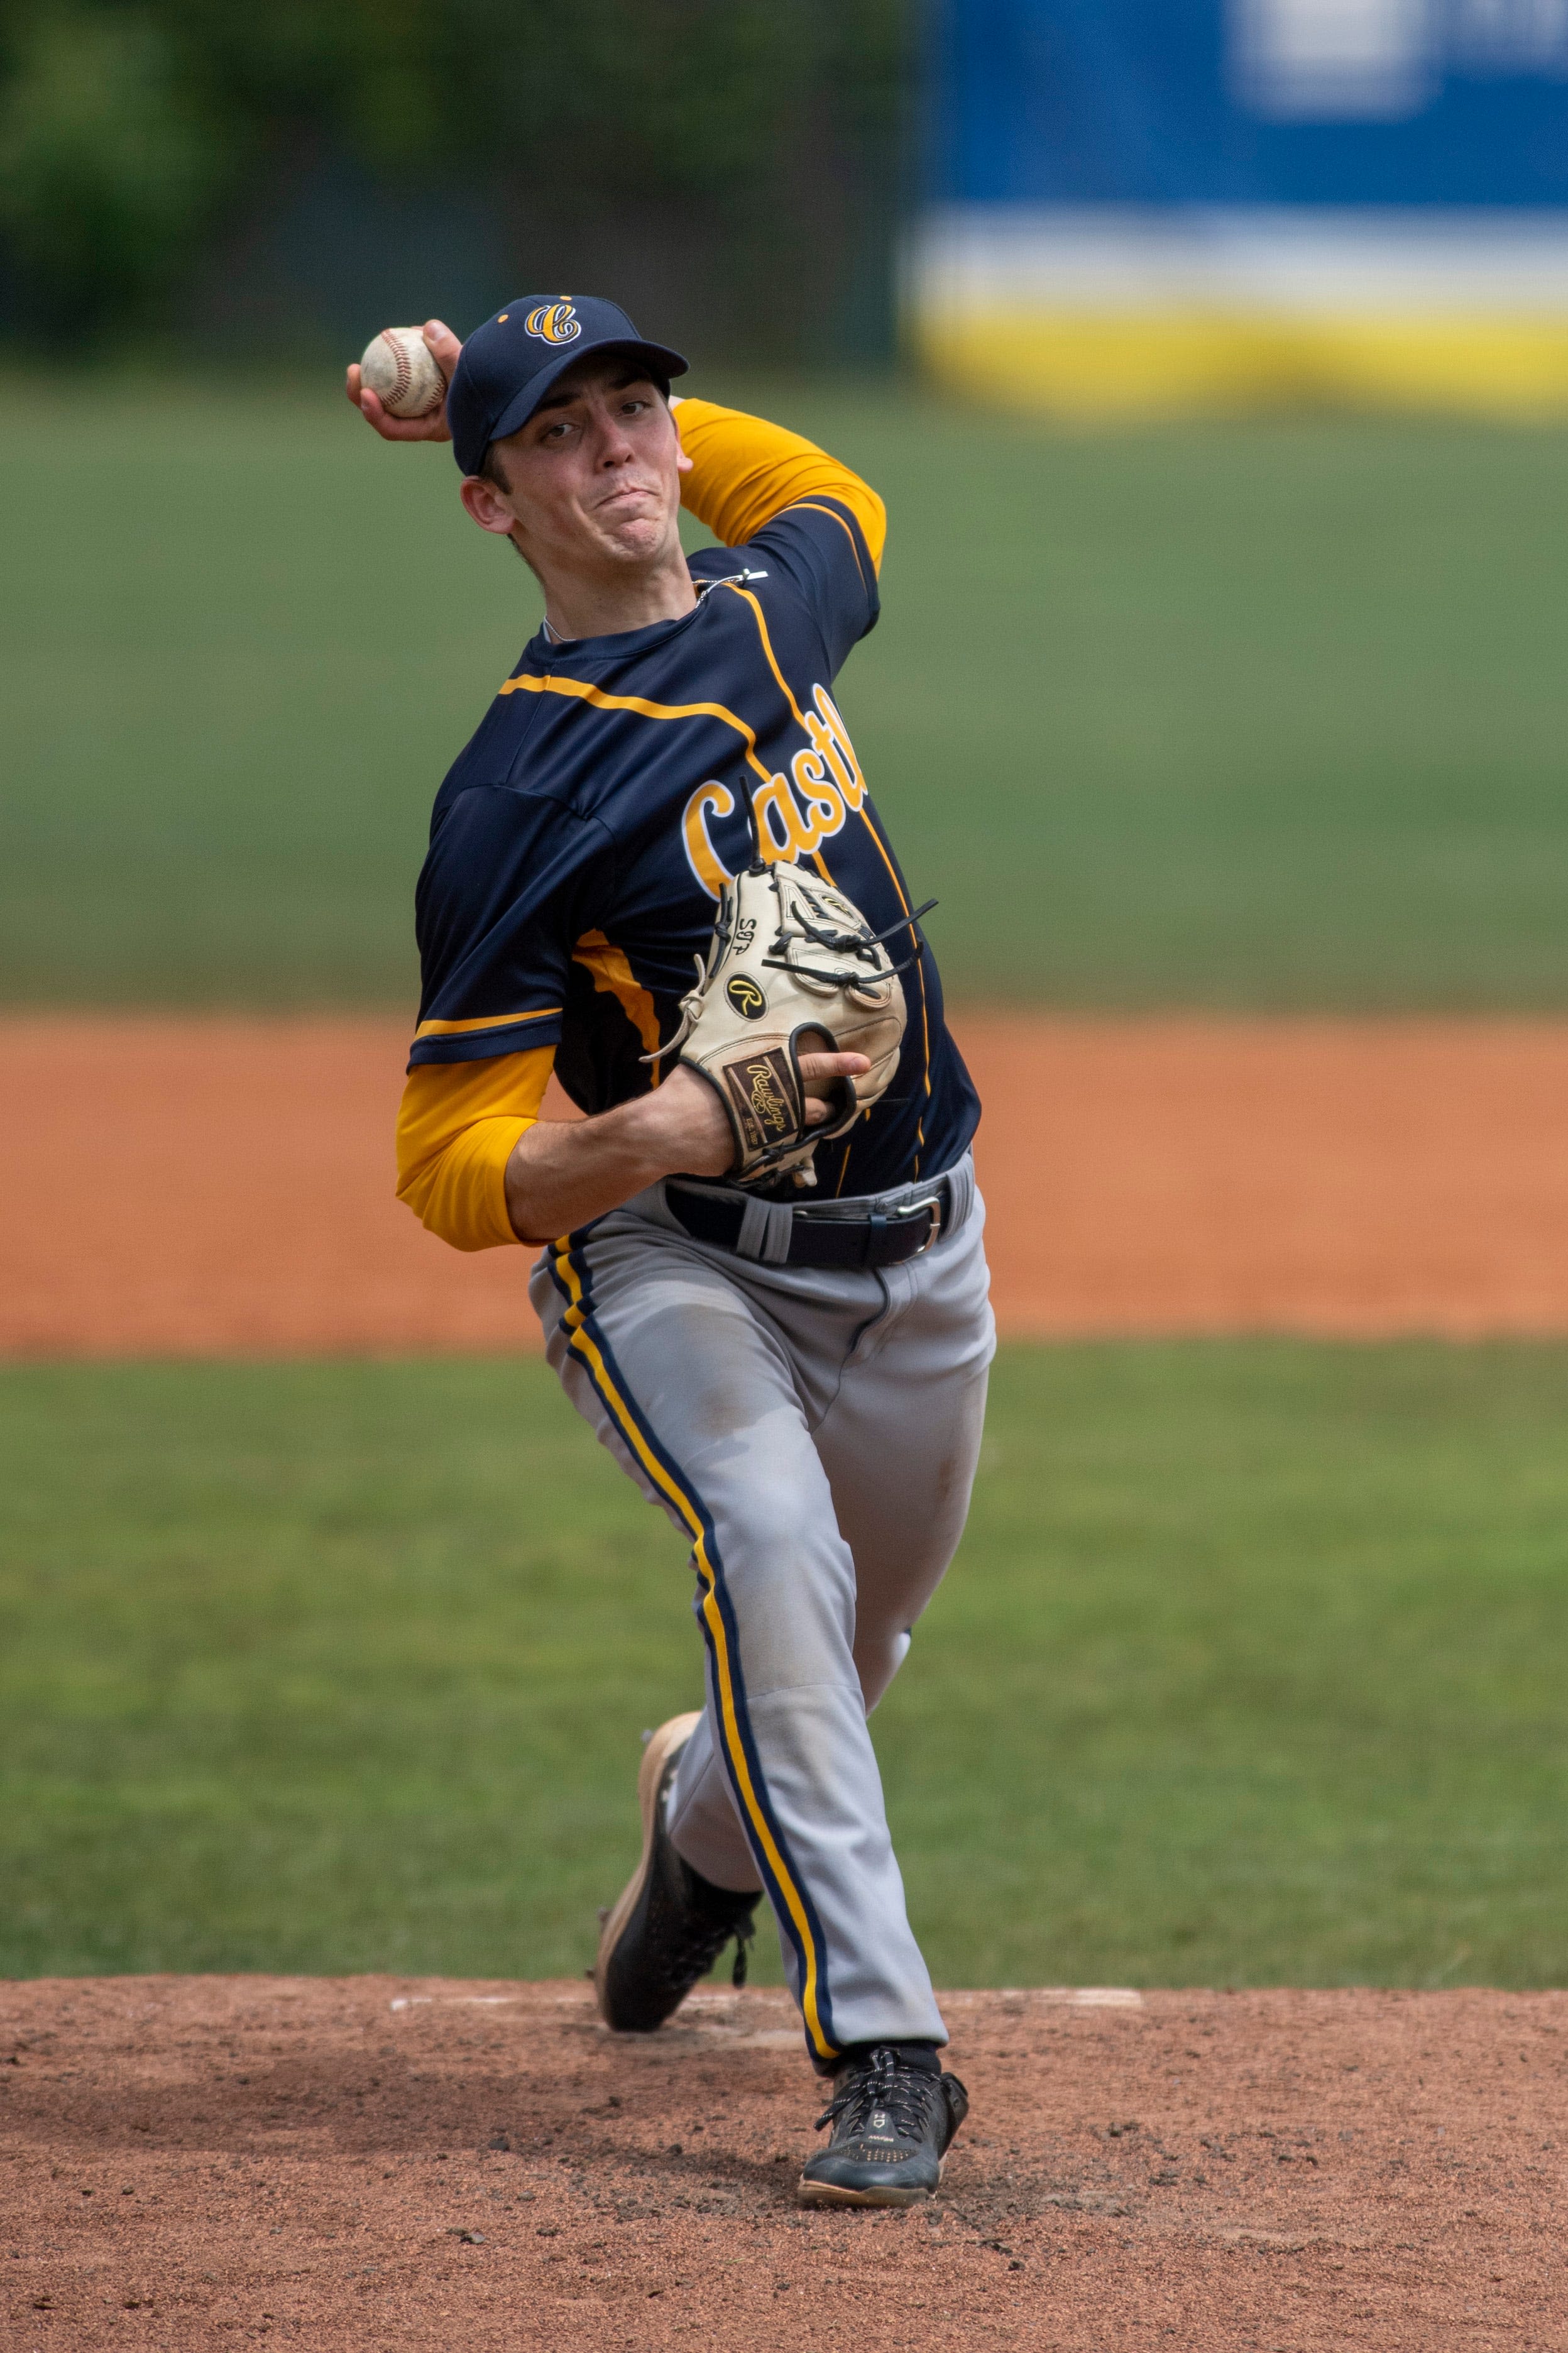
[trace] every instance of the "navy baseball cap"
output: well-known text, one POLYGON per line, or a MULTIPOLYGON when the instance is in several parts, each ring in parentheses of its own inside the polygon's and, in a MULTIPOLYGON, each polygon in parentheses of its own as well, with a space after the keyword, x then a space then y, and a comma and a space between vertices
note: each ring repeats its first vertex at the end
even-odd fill
POLYGON ((602 297, 527 296, 516 299, 472 333, 465 343, 447 395, 447 417, 457 460, 465 476, 478 473, 489 445, 521 429, 563 372, 589 352, 618 350, 642 357, 653 375, 664 381, 687 372, 688 361, 673 350, 641 337, 625 311, 602 297))

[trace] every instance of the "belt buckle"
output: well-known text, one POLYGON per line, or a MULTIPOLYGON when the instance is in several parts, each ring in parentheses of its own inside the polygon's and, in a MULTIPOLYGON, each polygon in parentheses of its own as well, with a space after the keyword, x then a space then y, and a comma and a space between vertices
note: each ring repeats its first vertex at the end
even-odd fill
POLYGON ((928 1208, 931 1213, 930 1232, 912 1255, 917 1257, 924 1254, 938 1241, 942 1229, 942 1202, 940 1189, 926 1197, 898 1207, 889 1212, 889 1220, 904 1220, 928 1208))

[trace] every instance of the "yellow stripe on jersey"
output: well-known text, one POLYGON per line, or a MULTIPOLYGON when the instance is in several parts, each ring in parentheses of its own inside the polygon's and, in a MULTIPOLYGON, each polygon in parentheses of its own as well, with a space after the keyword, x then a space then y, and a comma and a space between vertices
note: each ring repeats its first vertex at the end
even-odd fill
POLYGON ((805 719, 781 669, 773 650, 760 601, 752 592, 734 581, 724 581, 719 585, 742 598, 752 610, 762 646, 768 664, 797 724, 805 731, 805 719))
POLYGON ((589 1372, 596 1391, 650 1482, 671 1504, 692 1538, 693 1556, 702 1590, 701 1617, 710 1642, 721 1704, 721 1735, 729 1765, 755 1841, 764 1855, 795 1930, 803 1962, 801 2007, 813 2050, 825 2062, 838 2054, 824 2028, 819 2009, 820 1960, 804 1900, 781 1852, 753 1781, 740 1727, 734 1669, 719 1596, 716 1568, 709 1552, 705 1518, 699 1504, 650 1446, 637 1418, 620 1391, 603 1352, 587 1324, 589 1303, 567 1236, 552 1244, 552 1266, 569 1303, 563 1319, 570 1350, 589 1372))
MULTIPOLYGON (((658 1018, 651 993, 637 983, 624 950, 609 942, 603 931, 592 930, 582 935, 573 951, 573 961, 584 966, 593 976, 595 990, 615 995, 628 1020, 637 1029, 646 1052, 654 1053, 660 1043, 658 1018)), ((662 1064, 652 1065, 652 1081, 656 1085, 662 1072, 662 1064)))
POLYGON ((813 501, 801 501, 796 502, 801 508, 827 514, 845 533, 850 543, 851 551, 855 557, 858 570, 861 570, 863 586, 864 576, 858 551, 853 534, 844 518, 835 509, 823 506, 813 501))
POLYGON ((420 1023, 415 1033, 416 1039, 432 1037, 474 1034, 487 1030, 505 1029, 523 1022, 557 1017, 563 1009, 560 1007, 458 1019, 428 1019, 420 1023))
MULTIPOLYGON (((924 1096, 929 1103, 931 1094, 929 1012, 922 959, 916 962, 914 968, 919 982, 921 1012, 924 1096)), ((862 806, 859 815, 884 861, 903 912, 907 916, 910 911, 890 854, 866 808, 862 806)), ((917 1148, 912 1175, 918 1179, 920 1170, 920 1155, 924 1146, 923 1113, 917 1124, 917 1148)))
MULTIPOLYGON (((805 732, 807 723, 774 655, 761 603, 755 595, 734 581, 719 584, 742 597, 752 609, 765 658, 797 724, 805 732)), ((801 842, 823 879, 831 883, 831 877, 815 839, 808 835, 801 842)), ((790 824, 794 806, 793 801, 782 811, 793 835, 799 830, 798 818, 790 824)), ((770 787, 774 794, 787 792, 782 778, 770 778, 770 787)), ((756 804, 759 819, 763 814, 763 801, 760 797, 756 804)), ((764 857, 773 846, 770 840, 762 844, 764 857)), ((791 853, 787 849, 776 854, 786 857, 791 853)), ((834 828, 843 820, 840 814, 834 828)))
POLYGON ((720 703, 706 702, 668 706, 641 697, 614 695, 584 681, 554 674, 542 677, 525 674, 507 679, 499 691, 503 695, 520 691, 559 695, 586 702, 600 709, 630 711, 655 720, 668 721, 704 716, 714 717, 736 730, 745 741, 747 761, 765 781, 770 773, 757 754, 755 732, 735 713, 720 703))

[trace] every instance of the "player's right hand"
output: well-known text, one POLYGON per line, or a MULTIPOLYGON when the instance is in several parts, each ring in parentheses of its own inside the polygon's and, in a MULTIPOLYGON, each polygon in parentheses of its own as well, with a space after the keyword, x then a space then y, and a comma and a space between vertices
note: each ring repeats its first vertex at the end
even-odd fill
MULTIPOLYGON (((399 418, 388 415, 377 395, 362 387, 360 365, 357 362, 347 367, 345 387, 348 398, 382 438, 391 441, 447 441, 452 438, 447 422, 445 403, 416 418, 399 418)), ((422 328, 423 340, 440 370, 444 383, 449 385, 462 347, 459 339, 439 320, 430 320, 422 328)))

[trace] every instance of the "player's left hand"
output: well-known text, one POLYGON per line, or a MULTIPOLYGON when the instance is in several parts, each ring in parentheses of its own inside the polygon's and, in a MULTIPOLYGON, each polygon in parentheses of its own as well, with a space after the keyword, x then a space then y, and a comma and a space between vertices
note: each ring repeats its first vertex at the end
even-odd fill
MULTIPOLYGON (((382 438, 391 441, 450 441, 451 436, 447 421, 445 402, 418 418, 397 418, 388 414, 377 395, 362 387, 360 364, 354 363, 347 368, 345 385, 347 397, 382 438)), ((430 320, 422 328, 423 340, 439 369, 445 383, 449 385, 462 348, 459 339, 439 320, 430 320)))

